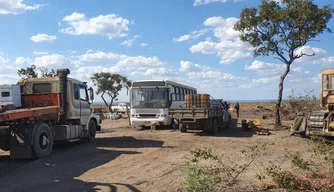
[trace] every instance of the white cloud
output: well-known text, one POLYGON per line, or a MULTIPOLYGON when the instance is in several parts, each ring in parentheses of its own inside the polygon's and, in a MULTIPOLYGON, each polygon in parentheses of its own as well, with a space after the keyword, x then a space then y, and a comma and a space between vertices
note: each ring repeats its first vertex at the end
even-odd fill
MULTIPOLYGON (((237 18, 229 17, 231 18, 214 17, 210 17, 203 22, 203 24, 206 28, 202 30, 206 30, 204 31, 210 30, 213 34, 218 40, 217 42, 213 41, 211 37, 207 37, 205 41, 198 42, 196 45, 191 46, 189 50, 193 53, 211 54, 215 54, 216 56, 220 58, 220 64, 229 64, 241 59, 247 58, 252 56, 253 49, 248 43, 242 42, 239 38, 239 33, 233 29, 234 24, 239 20, 237 18)), ((193 36, 182 36, 174 40, 183 41, 191 38, 193 36)))
MULTIPOLYGON (((248 83, 242 85, 241 88, 248 88, 255 87, 259 85, 262 85, 272 83, 276 80, 277 84, 281 75, 285 72, 286 68, 286 64, 280 64, 261 62, 263 61, 254 60, 251 65, 245 65, 245 69, 248 70, 256 71, 261 77, 259 79, 255 79, 248 83)), ((295 64, 293 64, 290 69, 290 71, 287 77, 286 76, 285 84, 289 82, 306 82, 312 79, 312 74, 308 71, 303 70, 303 69, 295 64)))
POLYGON ((242 89, 246 89, 255 88, 261 86, 266 86, 264 85, 272 86, 275 81, 275 83, 279 80, 280 76, 279 75, 275 75, 275 76, 268 77, 264 77, 255 79, 253 79, 245 83, 240 83, 238 87, 242 89))
POLYGON ((34 51, 33 54, 36 55, 47 55, 49 53, 47 52, 40 52, 34 51))
POLYGON ((65 16, 63 19, 63 21, 67 21, 68 22, 82 20, 85 18, 85 15, 81 13, 74 12, 74 13, 71 14, 73 15, 65 16))
POLYGON ((220 59, 220 63, 223 64, 228 64, 232 63, 237 60, 250 57, 252 55, 249 47, 239 40, 233 41, 228 40, 224 40, 217 43, 216 42, 208 41, 203 41, 196 44, 190 47, 189 50, 193 53, 212 54, 216 54, 220 59))
MULTIPOLYGON (((251 65, 245 65, 245 69, 247 70, 251 70, 256 71, 260 74, 263 75, 270 75, 268 76, 277 75, 282 75, 283 73, 286 69, 286 65, 282 63, 282 64, 267 63, 262 61, 254 60, 251 65)), ((297 74, 301 74, 305 75, 310 73, 309 71, 305 71, 300 67, 297 66, 293 64, 292 65, 290 68, 290 74, 296 75, 297 74)))
POLYGON ((8 59, 4 57, 4 54, 0 52, 0 65, 1 65, 5 64, 8 60, 8 59))
POLYGON ((312 47, 308 46, 305 46, 298 48, 295 53, 295 55, 297 54, 299 55, 303 53, 306 54, 310 55, 314 53, 316 55, 312 56, 304 56, 294 61, 296 61, 297 62, 315 64, 334 64, 334 56, 329 56, 327 51, 320 48, 312 47))
MULTIPOLYGON (((230 0, 195 0, 193 4, 193 6, 205 5, 206 4, 215 3, 219 2, 224 3, 228 2, 230 0)), ((244 0, 242 0, 232 0, 232 2, 240 2, 244 0)))
POLYGON ((129 20, 121 17, 115 14, 101 15, 89 19, 82 13, 75 12, 70 15, 64 17, 63 20, 68 23, 69 27, 61 29, 60 32, 72 35, 94 35, 94 34, 107 36, 109 40, 116 38, 127 36, 127 32, 129 29, 129 20))
POLYGON ((320 85, 321 79, 321 73, 318 74, 312 77, 312 82, 317 83, 320 85))
POLYGON ((251 70, 256 71, 260 74, 265 75, 274 75, 281 74, 283 72, 285 64, 277 64, 262 62, 263 61, 254 60, 251 65, 245 65, 245 69, 247 70, 251 70))
POLYGON ((131 47, 133 44, 135 40, 136 39, 130 39, 126 40, 119 44, 124 45, 128 47, 131 47))
POLYGON ((16 64, 21 66, 19 67, 29 66, 33 64, 37 67, 46 67, 49 69, 56 69, 65 67, 71 69, 77 68, 80 64, 80 62, 76 60, 73 60, 63 55, 59 54, 46 54, 44 55, 39 55, 37 56, 33 59, 28 57, 24 57, 20 56, 16 58, 15 63, 16 64))
POLYGON ((80 56, 78 56, 80 61, 94 62, 99 61, 114 60, 118 60, 123 57, 127 57, 125 55, 121 55, 114 53, 110 52, 96 51, 90 50, 86 52, 87 53, 80 56))
POLYGON ((10 58, 9 60, 5 55, 5 54, 0 52, 0 69, 1 67, 0 74, 0 84, 5 84, 16 83, 19 77, 17 74, 17 70, 20 68, 18 67, 20 66, 11 64, 10 58))
POLYGON ((29 58, 27 58, 20 56, 16 58, 15 63, 17 65, 30 65, 32 62, 33 61, 29 58))
POLYGON ((239 19, 232 17, 227 18, 223 18, 219 16, 220 17, 211 17, 205 20, 203 24, 204 26, 209 27, 210 27, 213 32, 214 36, 218 38, 220 40, 236 40, 240 33, 237 31, 236 31, 233 29, 234 25, 239 19))
POLYGON ((119 44, 124 45, 130 47, 131 47, 138 37, 139 38, 141 37, 139 35, 135 35, 133 38, 126 40, 119 44))
POLYGON ((142 47, 146 47, 148 45, 145 43, 141 43, 140 46, 142 47))
POLYGON ((38 33, 37 35, 31 37, 30 40, 32 40, 34 42, 51 42, 57 39, 57 37, 52 35, 42 34, 38 33))
POLYGON ((52 68, 59 68, 65 66, 72 68, 70 59, 69 59, 63 55, 57 54, 52 54, 48 55, 45 55, 38 57, 35 58, 34 63, 36 66, 37 67, 43 67, 43 66, 51 69, 52 68))
POLYGON ((180 65, 179 71, 185 73, 189 82, 192 82, 192 84, 196 84, 202 88, 204 89, 216 87, 218 90, 221 84, 223 88, 231 88, 237 86, 239 81, 246 81, 246 78, 242 77, 235 76, 229 73, 225 73, 216 69, 203 65, 193 63, 189 61, 185 61, 181 60, 180 65))
POLYGON ((0 3, 0 14, 14 14, 14 15, 18 14, 23 13, 26 11, 34 10, 38 10, 40 7, 45 6, 41 4, 27 5, 22 2, 25 0, 1 0, 0 3))
POLYGON ((177 38, 173 38, 173 41, 178 42, 186 41, 191 39, 195 39, 203 35, 208 32, 208 29, 200 29, 202 30, 197 30, 193 31, 189 34, 184 35, 177 38))
POLYGON ((102 71, 110 72, 114 73, 118 72, 119 73, 126 73, 132 75, 140 74, 146 76, 153 75, 156 71, 155 75, 168 74, 168 70, 167 69, 171 68, 168 63, 161 61, 157 56, 150 57, 140 56, 133 56, 123 55, 111 52, 95 51, 90 50, 84 54, 77 57, 81 63, 84 62, 109 62, 107 63, 114 62, 107 65, 87 66, 85 67, 83 66, 78 69, 78 72, 82 73, 85 72, 89 73, 93 71, 99 72, 102 71))

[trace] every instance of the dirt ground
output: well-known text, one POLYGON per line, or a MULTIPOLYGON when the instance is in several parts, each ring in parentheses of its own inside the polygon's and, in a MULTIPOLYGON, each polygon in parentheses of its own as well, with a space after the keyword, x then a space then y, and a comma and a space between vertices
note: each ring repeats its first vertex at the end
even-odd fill
MULTIPOLYGON (((169 129, 152 131, 148 129, 139 131, 135 128, 128 126, 128 119, 112 120, 103 120, 102 131, 98 133, 95 141, 91 143, 80 142, 64 147, 56 146, 51 155, 47 158, 36 160, 9 160, 8 152, 0 151, 0 191, 32 191, 36 192, 43 191, 97 191, 128 192, 146 191, 161 192, 184 191, 182 184, 186 177, 186 169, 185 158, 191 150, 200 147, 211 147, 215 154, 222 155, 226 160, 250 145, 260 142, 269 142, 268 147, 242 175, 236 185, 226 191, 239 191, 243 189, 249 191, 260 185, 259 181, 255 178, 255 174, 261 170, 260 163, 267 164, 271 161, 278 163, 283 167, 290 165, 285 156, 285 149, 289 148, 292 151, 300 151, 306 154, 308 148, 307 139, 291 136, 288 130, 272 131, 270 136, 258 135, 254 132, 241 130, 241 119, 259 119, 263 114, 254 111, 241 111, 239 120, 233 112, 234 121, 230 129, 222 131, 215 135, 205 134, 198 131, 191 131, 184 133, 169 129)), ((272 127, 272 119, 264 119, 261 127, 268 128, 272 127)), ((284 122, 289 125, 292 122, 284 122)))

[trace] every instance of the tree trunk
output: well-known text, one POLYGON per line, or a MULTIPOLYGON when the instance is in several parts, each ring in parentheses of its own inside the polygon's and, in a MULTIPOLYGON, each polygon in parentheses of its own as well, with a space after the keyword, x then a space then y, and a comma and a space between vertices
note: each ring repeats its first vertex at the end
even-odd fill
POLYGON ((112 104, 114 99, 112 98, 111 97, 110 103, 108 107, 110 114, 112 111, 112 104))
POLYGON ((280 78, 279 87, 278 95, 278 99, 275 108, 275 126, 276 128, 280 128, 282 126, 280 112, 281 105, 283 92, 284 85, 284 81, 290 70, 291 63, 286 63, 286 69, 284 73, 280 78))
MULTIPOLYGON (((101 97, 104 102, 106 106, 107 107, 108 107, 108 103, 106 101, 103 96, 104 95, 104 91, 101 96, 101 97)), ((109 110, 109 112, 110 112, 110 111, 109 110)))

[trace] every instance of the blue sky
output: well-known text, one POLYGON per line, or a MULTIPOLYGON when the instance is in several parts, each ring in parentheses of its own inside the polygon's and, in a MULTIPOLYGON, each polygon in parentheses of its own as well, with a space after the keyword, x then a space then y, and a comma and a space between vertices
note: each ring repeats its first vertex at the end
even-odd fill
MULTIPOLYGON (((252 58, 252 49, 249 45, 238 40, 238 33, 232 29, 234 23, 238 20, 241 10, 246 7, 257 6, 261 0, 109 0, 92 1, 66 0, 8 0, 0 3, 0 22, 3 26, 0 31, 0 84, 9 83, 16 83, 19 78, 16 72, 20 68, 34 64, 39 67, 43 66, 53 69, 66 67, 70 69, 72 77, 91 83, 90 77, 93 73, 102 71, 126 75, 130 80, 155 79, 168 79, 196 87, 200 93, 210 93, 213 97, 232 100, 277 99, 278 79, 284 67, 279 60, 274 60, 273 56, 252 58)), ((289 95, 292 88, 300 93, 314 89, 316 95, 319 95, 319 74, 322 68, 333 68, 334 60, 333 34, 323 34, 318 37, 319 42, 312 42, 303 47, 303 51, 315 52, 317 56, 302 58, 294 63, 292 71, 286 79, 284 96, 289 95)), ((119 100, 124 101, 129 100, 124 90, 119 96, 119 100)), ((328 0, 322 0, 320 6, 332 3, 328 0)), ((334 30, 333 19, 328 26, 334 30)), ((102 100, 97 96, 97 102, 102 100)))

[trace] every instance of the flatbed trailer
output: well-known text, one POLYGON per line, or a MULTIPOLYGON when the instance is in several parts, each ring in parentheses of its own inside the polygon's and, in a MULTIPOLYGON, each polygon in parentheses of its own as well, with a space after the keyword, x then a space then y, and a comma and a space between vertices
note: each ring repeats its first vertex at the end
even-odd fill
POLYGON ((231 116, 227 110, 223 108, 212 108, 206 107, 208 108, 180 108, 170 109, 169 112, 170 117, 174 120, 175 124, 179 124, 178 125, 180 132, 187 132, 188 129, 197 129, 202 130, 206 132, 215 133, 219 132, 219 128, 228 128, 231 122, 231 116))
POLYGON ((61 107, 59 106, 48 106, 44 107, 40 107, 24 109, 19 109, 15 110, 7 111, 3 113, 0 113, 0 123, 7 122, 15 121, 24 119, 35 120, 39 119, 46 115, 50 115, 59 113, 61 111, 61 107))

